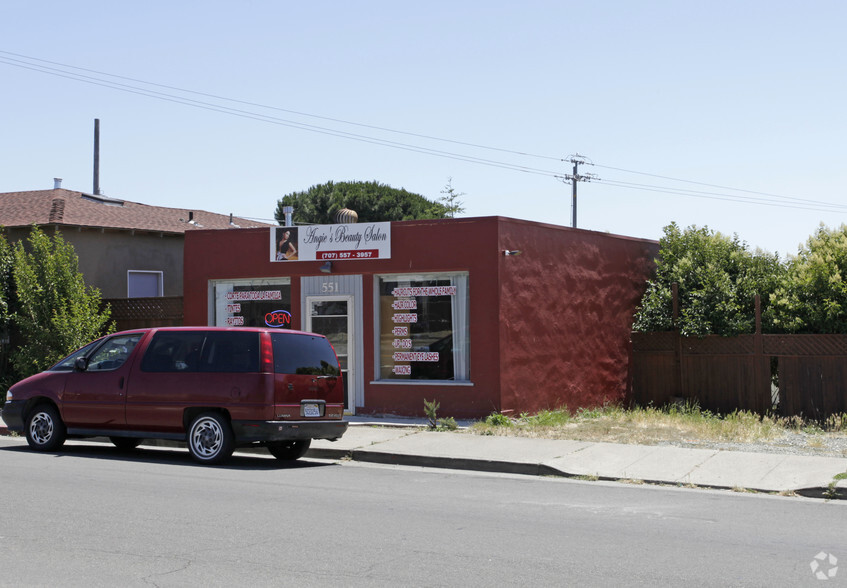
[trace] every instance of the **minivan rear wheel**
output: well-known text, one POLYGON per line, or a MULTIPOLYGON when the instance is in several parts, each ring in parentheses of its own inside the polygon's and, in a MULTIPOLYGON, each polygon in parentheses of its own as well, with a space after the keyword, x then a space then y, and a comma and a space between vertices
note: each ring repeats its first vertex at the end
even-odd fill
POLYGON ((298 459, 304 455, 310 447, 311 439, 303 440, 291 440, 268 446, 269 452, 276 458, 282 460, 294 460, 298 459))
POLYGON ((234 448, 234 436, 228 420, 222 414, 211 412, 199 414, 191 423, 188 433, 188 449, 193 459, 200 463, 209 465, 222 463, 232 455, 234 448))
POLYGON ((64 443, 67 435, 65 426, 56 407, 51 404, 38 404, 28 415, 26 421, 26 439, 30 448, 39 451, 53 451, 59 449, 64 443))

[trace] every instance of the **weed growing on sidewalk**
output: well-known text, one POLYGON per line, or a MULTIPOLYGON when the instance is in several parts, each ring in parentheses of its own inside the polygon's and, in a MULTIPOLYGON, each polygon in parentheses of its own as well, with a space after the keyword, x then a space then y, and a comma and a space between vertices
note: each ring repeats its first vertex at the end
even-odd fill
POLYGON ((428 425, 430 429, 436 429, 438 425, 437 411, 440 407, 440 402, 434 399, 432 401, 428 401, 425 399, 423 400, 424 406, 424 412, 426 416, 428 421, 428 425))
POLYGON ((440 418, 437 416, 437 412, 440 407, 440 403, 435 400, 431 401, 431 402, 424 399, 424 410, 428 423, 428 428, 431 430, 446 431, 452 431, 457 429, 458 425, 454 418, 450 417, 440 418))

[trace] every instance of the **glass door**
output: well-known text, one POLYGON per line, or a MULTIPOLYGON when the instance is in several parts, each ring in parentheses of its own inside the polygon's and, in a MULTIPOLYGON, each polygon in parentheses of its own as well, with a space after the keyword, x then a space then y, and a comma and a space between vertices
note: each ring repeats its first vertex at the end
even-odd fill
POLYGON ((353 296, 310 296, 306 298, 307 305, 306 330, 326 336, 333 346, 338 357, 342 374, 344 389, 344 406, 345 414, 354 414, 355 406, 355 396, 352 384, 354 376, 353 371, 354 363, 353 359, 354 350, 352 344, 353 338, 353 296))

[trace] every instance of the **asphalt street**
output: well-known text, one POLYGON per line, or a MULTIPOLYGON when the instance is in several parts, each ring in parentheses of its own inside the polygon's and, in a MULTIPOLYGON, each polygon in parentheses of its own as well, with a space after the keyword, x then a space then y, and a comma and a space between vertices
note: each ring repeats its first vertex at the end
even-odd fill
POLYGON ((847 558, 842 532, 847 519, 846 502, 667 487, 308 459, 287 467, 264 455, 237 454, 227 467, 194 466, 184 448, 148 448, 125 454, 106 444, 74 442, 57 454, 38 454, 27 449, 22 439, 0 438, 0 488, 6 504, 0 513, 0 586, 233 586, 457 586, 525 585, 774 586, 820 585, 811 568, 835 574, 827 586, 847 582, 847 575, 819 553, 847 558))

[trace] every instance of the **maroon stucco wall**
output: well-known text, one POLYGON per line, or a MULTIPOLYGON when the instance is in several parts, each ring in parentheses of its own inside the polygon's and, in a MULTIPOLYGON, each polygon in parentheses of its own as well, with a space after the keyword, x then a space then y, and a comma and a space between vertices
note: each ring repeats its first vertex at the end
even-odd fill
POLYGON ((383 262, 382 269, 373 269, 374 273, 469 271, 470 312, 471 385, 455 385, 415 383, 403 384, 367 384, 374 380, 374 362, 368 359, 374 346, 373 337, 373 298, 372 280, 366 280, 365 302, 366 404, 361 413, 423 415, 423 399, 436 400, 440 403, 439 415, 461 418, 478 417, 499 409, 499 346, 496 313, 499 292, 496 269, 498 261, 497 238, 498 217, 428 221, 411 221, 392 224, 392 260, 383 262))
MULTIPOLYGON (((357 413, 423 415, 423 399, 440 401, 440 415, 467 418, 485 415, 500 408, 499 350, 497 310, 499 293, 497 270, 500 252, 497 245, 498 217, 451 219, 392 223, 391 259, 333 261, 333 274, 363 274, 363 296, 365 407, 357 407, 357 413), (388 274, 441 272, 464 271, 469 272, 470 312, 471 385, 412 383, 374 383, 374 307, 373 274, 388 274)), ((285 276, 291 276, 292 306, 300 308, 299 276, 320 275, 320 262, 299 262, 283 265, 269 261, 269 237, 267 229, 243 229, 230 231, 193 231, 186 236, 185 257, 185 307, 184 320, 186 325, 205 325, 208 319, 208 280, 285 276)), ((295 313, 291 328, 301 328, 299 313, 295 313)))
MULTIPOLYGON (((624 399, 628 390, 631 317, 659 248, 655 242, 497 217, 392 223, 391 259, 333 261, 333 274, 363 274, 363 336, 365 403, 356 413, 423 415, 423 399, 440 401, 439 415, 460 418, 482 417, 498 410, 530 411, 567 405, 572 408, 624 399), (471 385, 374 382, 374 274, 425 273, 461 271, 469 272, 471 385), (504 249, 521 249, 520 256, 503 256, 504 249)), ((292 307, 300 306, 299 276, 319 276, 321 262, 270 263, 268 229, 241 229, 229 231, 193 231, 185 235, 185 325, 202 325, 208 322, 208 280, 291 276, 292 307)), ((302 328, 298 312, 291 327, 302 328)))
POLYGON ((501 249, 522 250, 519 256, 503 256, 500 263, 501 314, 501 393, 503 409, 532 412, 566 406, 573 409, 626 400, 630 384, 630 334, 634 310, 642 295, 658 252, 658 243, 583 230, 504 219, 500 225, 501 249))

